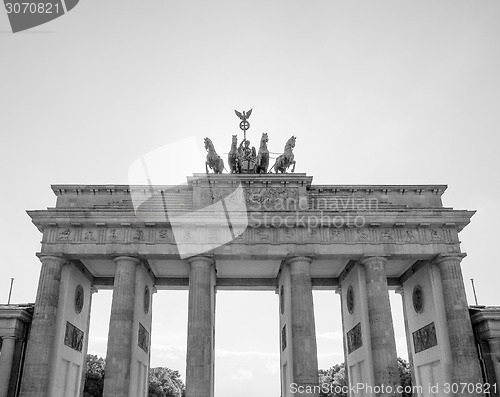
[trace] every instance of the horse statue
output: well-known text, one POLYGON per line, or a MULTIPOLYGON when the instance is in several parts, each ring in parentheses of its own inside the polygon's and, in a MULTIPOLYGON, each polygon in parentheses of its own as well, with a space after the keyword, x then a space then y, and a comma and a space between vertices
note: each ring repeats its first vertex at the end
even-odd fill
POLYGON ((228 162, 230 170, 230 173, 241 173, 241 163, 240 154, 237 147, 237 135, 232 135, 232 143, 230 152, 228 154, 228 162))
POLYGON ((213 143, 207 136, 204 140, 204 146, 208 153, 206 159, 206 173, 208 174, 208 170, 209 166, 213 170, 215 174, 220 174, 225 169, 223 160, 216 152, 213 143))
POLYGON ((255 166, 255 173, 267 173, 269 164, 269 152, 267 148, 268 137, 268 133, 263 133, 261 139, 260 143, 260 147, 258 153, 255 166))
POLYGON ((271 169, 270 169, 269 173, 271 173, 274 168, 275 173, 282 172, 280 173, 285 173, 288 168, 293 164, 293 167, 291 171, 293 173, 295 169, 295 165, 296 163, 294 159, 293 150, 295 146, 296 137, 292 136, 287 142, 284 149, 284 153, 277 158, 275 163, 271 169))

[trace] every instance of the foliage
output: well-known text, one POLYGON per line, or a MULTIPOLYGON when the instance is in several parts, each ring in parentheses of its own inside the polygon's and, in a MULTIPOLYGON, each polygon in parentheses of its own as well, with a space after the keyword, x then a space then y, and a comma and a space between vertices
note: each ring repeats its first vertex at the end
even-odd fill
MULTIPOLYGON (((149 392, 148 397, 184 397, 185 388, 178 372, 165 367, 158 367, 156 368, 151 368, 149 372, 149 392)), ((87 355, 86 362, 86 369, 84 391, 83 397, 103 397, 105 360, 97 355, 87 355)))
POLYGON ((151 368, 149 375, 149 397, 184 397, 184 385, 181 379, 178 371, 175 371, 165 367, 158 367, 156 368, 151 368))
POLYGON ((411 391, 412 382, 411 375, 411 371, 410 364, 406 361, 403 359, 398 357, 398 364, 400 379, 400 383, 404 390, 406 389, 407 391, 403 391, 402 396, 403 397, 410 397, 413 395, 411 391))
POLYGON ((327 394, 324 390, 320 393, 320 397, 347 397, 347 394, 342 392, 344 386, 348 386, 348 382, 345 371, 344 363, 340 363, 333 366, 326 370, 319 370, 319 380, 320 385, 328 385, 328 389, 332 392, 327 394))
MULTIPOLYGON (((320 393, 320 397, 347 397, 347 394, 342 392, 343 386, 347 386, 348 382, 345 369, 343 362, 342 364, 337 364, 326 370, 319 370, 319 381, 320 385, 329 385, 324 389, 328 389, 331 392, 324 390, 320 393)), ((400 384, 408 390, 411 390, 412 383, 411 378, 411 369, 409 363, 402 358, 398 358, 398 366, 400 378, 400 384)), ((406 391, 402 393, 402 397, 412 397, 412 393, 406 391)))
POLYGON ((85 378, 84 393, 83 397, 99 397, 103 395, 104 377, 105 360, 97 355, 87 355, 86 360, 86 369, 85 378))

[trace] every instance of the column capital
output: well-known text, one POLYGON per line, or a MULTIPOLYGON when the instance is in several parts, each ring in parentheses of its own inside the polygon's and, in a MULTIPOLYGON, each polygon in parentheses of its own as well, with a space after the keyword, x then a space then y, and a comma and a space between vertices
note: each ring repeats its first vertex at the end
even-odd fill
POLYGON ((447 253, 445 254, 439 254, 435 259, 436 264, 440 264, 447 261, 455 261, 462 262, 460 261, 468 255, 465 253, 447 253))
POLYGON ((401 286, 400 286, 396 288, 394 292, 402 296, 404 296, 404 288, 401 286))
POLYGON ((121 261, 128 261, 136 263, 134 264, 139 264, 140 262, 140 260, 138 258, 130 256, 119 256, 114 258, 115 263, 117 263, 121 261))
POLYGON ((7 335, 5 336, 1 336, 0 339, 5 340, 7 339, 12 340, 18 340, 19 338, 14 335, 7 335))
POLYGON ((311 256, 302 256, 298 255, 300 256, 294 256, 287 258, 284 260, 284 264, 288 264, 289 265, 296 262, 307 262, 308 264, 312 263, 312 262, 314 258, 311 256))
POLYGON ((359 261, 361 264, 365 266, 370 265, 376 263, 381 263, 385 265, 388 259, 386 258, 388 257, 380 256, 363 256, 359 261))
POLYGON ((42 263, 46 262, 47 261, 52 261, 60 264, 63 265, 67 263, 69 261, 61 256, 52 255, 48 255, 40 253, 37 253, 36 255, 42 263))
POLYGON ((208 255, 196 255, 188 258, 187 257, 187 261, 191 264, 198 261, 207 262, 214 266, 215 262, 215 261, 213 257, 208 255))

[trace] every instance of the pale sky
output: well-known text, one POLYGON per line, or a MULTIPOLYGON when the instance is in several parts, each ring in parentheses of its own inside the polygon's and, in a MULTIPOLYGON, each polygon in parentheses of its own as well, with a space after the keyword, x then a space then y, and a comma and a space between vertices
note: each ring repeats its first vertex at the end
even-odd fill
MULTIPOLYGON (((500 305, 498 282, 500 274, 496 248, 500 215, 496 205, 500 196, 499 167, 500 81, 500 2, 496 0, 408 1, 371 0, 317 1, 176 1, 82 0, 69 14, 24 33, 11 34, 6 12, 0 10, 0 117, 2 137, 0 148, 1 207, 5 210, 0 238, 4 264, 0 267, 0 302, 7 302, 10 278, 15 277, 13 303, 34 302, 40 264, 35 254, 40 248, 40 235, 24 211, 56 205, 50 184, 126 184, 128 167, 141 155, 191 135, 201 142, 209 135, 219 153, 228 152, 232 134, 240 133, 234 110, 253 110, 249 138, 255 146, 262 132, 268 132, 270 151, 279 152, 292 134, 298 137, 295 152, 297 171, 313 175, 315 184, 447 184, 449 188, 443 197, 445 206, 478 211, 460 237, 463 251, 469 253, 462 263, 469 302, 474 303, 469 278, 474 278, 480 304, 500 305)), ((249 396, 279 396, 277 298, 273 293, 221 292, 217 294, 216 397, 249 396)), ((165 365, 184 373, 188 292, 160 292, 155 295, 152 341, 152 366, 165 365)), ((322 369, 342 361, 339 298, 332 291, 315 293, 319 362, 322 369)), ((90 352, 105 355, 110 293, 104 290, 94 296, 90 352)), ((182 164, 164 172, 182 177, 204 171, 204 164, 182 164)), ((400 318, 396 322, 398 345, 404 349, 400 318)), ((400 296, 393 300, 395 317, 400 317, 400 296)))

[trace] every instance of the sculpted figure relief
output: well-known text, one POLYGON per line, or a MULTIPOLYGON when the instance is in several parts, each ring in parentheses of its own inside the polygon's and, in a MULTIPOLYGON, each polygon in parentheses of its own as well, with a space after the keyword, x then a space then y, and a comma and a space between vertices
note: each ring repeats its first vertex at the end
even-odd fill
POLYGON ((230 173, 267 173, 269 162, 269 152, 267 148, 268 137, 268 133, 263 133, 261 138, 259 150, 257 155, 255 148, 250 146, 250 141, 243 139, 238 148, 237 141, 237 135, 232 135, 232 141, 231 148, 228 154, 228 162, 230 170, 230 173))
POLYGON ((242 173, 254 173, 256 160, 256 154, 255 147, 250 147, 250 141, 244 139, 241 143, 239 147, 240 161, 241 166, 240 171, 242 173))

